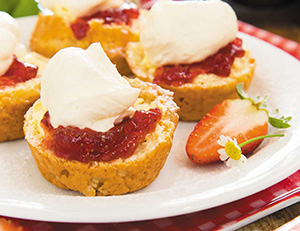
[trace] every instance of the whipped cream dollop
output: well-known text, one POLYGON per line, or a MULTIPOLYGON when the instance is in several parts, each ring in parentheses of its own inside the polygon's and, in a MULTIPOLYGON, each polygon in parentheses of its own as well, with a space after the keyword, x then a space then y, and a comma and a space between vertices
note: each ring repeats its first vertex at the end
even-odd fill
POLYGON ((79 17, 88 16, 98 11, 102 10, 103 11, 112 8, 120 7, 124 2, 124 0, 39 0, 40 7, 52 10, 56 7, 63 7, 69 10, 74 16, 79 17))
POLYGON ((104 132, 112 127, 115 120, 122 114, 126 114, 126 111, 131 108, 137 100, 140 90, 130 86, 127 80, 122 77, 106 55, 99 43, 94 43, 86 50, 72 47, 63 49, 53 56, 46 66, 42 75, 41 90, 41 101, 44 108, 48 109, 50 116, 50 122, 55 129, 60 125, 65 126, 75 126, 82 129, 87 127, 96 131, 104 132))
POLYGON ((15 19, 5 12, 1 11, 0 12, 0 76, 1 76, 6 73, 13 61, 15 54, 18 58, 20 57, 22 58, 26 53, 26 49, 24 45, 20 43, 20 33, 18 25, 15 19))
POLYGON ((148 17, 140 36, 140 40, 146 55, 152 64, 159 66, 170 64, 187 64, 201 61, 219 50, 235 39, 238 29, 237 18, 235 13, 231 7, 226 3, 218 0, 202 1, 182 1, 160 0, 154 4, 149 13, 148 17))

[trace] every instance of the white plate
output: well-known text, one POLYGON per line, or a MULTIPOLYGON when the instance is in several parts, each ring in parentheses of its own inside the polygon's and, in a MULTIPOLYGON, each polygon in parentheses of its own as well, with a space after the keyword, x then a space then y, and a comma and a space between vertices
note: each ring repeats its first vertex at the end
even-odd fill
MULTIPOLYGON (((196 123, 180 122, 174 137, 174 145, 165 166, 158 177, 151 185, 144 189, 128 195, 90 198, 82 196, 74 192, 60 189, 47 182, 40 174, 24 140, 1 143, 0 148, 0 214, 8 216, 40 220, 70 222, 114 222, 143 220, 183 214, 210 208, 248 196, 274 184, 288 176, 300 168, 300 131, 299 126, 300 122, 300 89, 300 65, 299 61, 280 50, 258 39, 242 34, 246 46, 250 49, 258 64, 253 82, 250 89, 250 94, 257 95, 270 94, 270 105, 281 109, 282 114, 292 116, 292 127, 287 130, 285 138, 273 138, 265 142, 255 155, 251 156, 246 164, 240 167, 231 169, 220 163, 207 166, 199 166, 192 163, 187 157, 185 151, 186 139, 196 123)), ((34 17, 18 19, 22 30, 22 40, 28 44, 30 33, 35 21, 34 17)))

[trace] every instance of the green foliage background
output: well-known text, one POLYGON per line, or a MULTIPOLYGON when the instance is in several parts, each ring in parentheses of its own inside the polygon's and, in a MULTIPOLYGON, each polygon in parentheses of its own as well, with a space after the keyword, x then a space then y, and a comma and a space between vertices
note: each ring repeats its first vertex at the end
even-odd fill
POLYGON ((20 17, 24 16, 33 15, 37 14, 39 11, 37 7, 37 3, 33 0, 0 0, 0 10, 8 12, 11 16, 16 17, 20 17))

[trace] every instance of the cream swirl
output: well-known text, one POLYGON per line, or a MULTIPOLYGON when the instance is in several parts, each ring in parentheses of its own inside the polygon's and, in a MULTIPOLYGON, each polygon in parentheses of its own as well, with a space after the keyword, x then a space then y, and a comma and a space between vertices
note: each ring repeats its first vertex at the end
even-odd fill
POLYGON ((118 117, 126 112, 137 100, 139 93, 139 89, 132 88, 126 80, 119 74, 102 49, 100 43, 94 43, 86 50, 79 48, 67 48, 63 49, 53 56, 48 63, 42 76, 41 89, 41 99, 43 107, 49 111, 51 125, 56 128, 60 125, 65 126, 75 126, 81 128, 89 128, 98 131, 105 131, 112 127, 114 122, 118 117))
POLYGON ((8 14, 4 12, 0 11, 0 65, 0 76, 1 76, 6 73, 13 61, 14 56, 16 53, 20 53, 21 49, 20 38, 20 34, 19 29, 17 23, 14 18, 13 18, 8 14))
POLYGON ((216 0, 204 1, 180 1, 160 0, 154 4, 149 12, 147 20, 142 30, 140 37, 141 43, 150 62, 157 66, 169 64, 193 63, 198 62, 217 52, 221 48, 225 46, 235 39, 238 28, 236 15, 232 8, 225 2, 216 0))

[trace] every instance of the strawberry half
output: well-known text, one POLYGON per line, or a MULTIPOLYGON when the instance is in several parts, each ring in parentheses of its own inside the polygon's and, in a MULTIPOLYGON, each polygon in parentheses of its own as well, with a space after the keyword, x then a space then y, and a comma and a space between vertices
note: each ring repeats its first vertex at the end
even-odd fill
MULTIPOLYGON (((232 138, 236 138, 238 145, 248 140, 260 136, 265 136, 268 132, 268 121, 274 126, 280 128, 285 128, 290 126, 287 122, 291 119, 290 117, 278 119, 270 117, 268 112, 265 108, 266 97, 262 98, 262 100, 255 102, 246 96, 242 85, 237 85, 237 91, 242 99, 230 100, 224 100, 221 104, 217 104, 213 109, 203 117, 195 127, 193 132, 189 136, 186 147, 186 151, 188 156, 194 163, 205 164, 213 162, 220 161, 220 155, 217 151, 222 147, 217 142, 221 135, 228 136, 232 138)), ((242 153, 245 155, 251 153, 259 146, 263 139, 261 139, 250 143, 242 147, 242 153)))
MULTIPOLYGON (((238 143, 242 143, 254 137, 266 135, 268 131, 268 115, 266 111, 257 109, 249 100, 244 100, 239 99, 235 100, 226 100, 216 106, 206 115, 202 119, 196 126, 190 135, 186 146, 186 150, 189 157, 193 162, 203 164, 218 161, 220 160, 218 152, 220 146, 217 142, 221 134, 222 135, 236 138, 238 143)), ((247 145, 242 148, 242 153, 245 154, 253 152, 263 140, 258 140, 247 145)))

